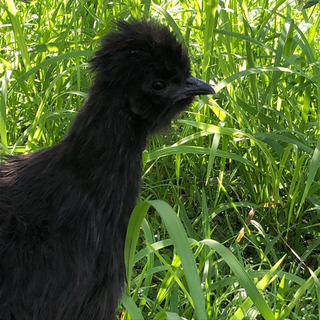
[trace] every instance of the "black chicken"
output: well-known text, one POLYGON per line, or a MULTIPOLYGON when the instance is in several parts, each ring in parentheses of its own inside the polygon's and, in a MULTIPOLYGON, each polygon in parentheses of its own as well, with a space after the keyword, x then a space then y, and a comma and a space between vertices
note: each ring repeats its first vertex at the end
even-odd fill
POLYGON ((141 170, 141 155, 148 135, 169 124, 172 118, 191 103, 195 94, 213 94, 213 89, 206 83, 190 75, 190 62, 186 51, 167 28, 155 22, 118 22, 118 30, 107 35, 101 48, 92 60, 92 65, 95 75, 88 99, 78 114, 66 138, 55 146, 27 155, 9 157, 0 166, 0 320, 111 320, 115 318, 115 312, 125 283, 124 244, 128 221, 140 188, 141 170))

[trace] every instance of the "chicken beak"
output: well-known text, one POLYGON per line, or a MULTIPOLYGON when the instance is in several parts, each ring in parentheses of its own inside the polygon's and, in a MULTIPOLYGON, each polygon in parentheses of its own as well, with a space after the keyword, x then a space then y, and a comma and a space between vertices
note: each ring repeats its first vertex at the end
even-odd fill
POLYGON ((177 101, 182 100, 189 97, 197 95, 203 95, 214 94, 215 92, 214 90, 208 83, 193 76, 189 76, 186 80, 185 85, 176 92, 175 96, 175 100, 177 101))

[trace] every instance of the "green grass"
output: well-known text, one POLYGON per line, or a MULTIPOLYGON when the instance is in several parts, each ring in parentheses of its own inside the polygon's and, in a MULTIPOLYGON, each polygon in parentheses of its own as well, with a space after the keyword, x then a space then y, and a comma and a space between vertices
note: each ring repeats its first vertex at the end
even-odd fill
POLYGON ((2 153, 13 154, 29 152, 55 144, 61 140, 86 96, 91 79, 88 63, 93 51, 99 47, 99 40, 116 19, 154 17, 169 25, 189 50, 194 74, 211 83, 217 92, 213 99, 201 98, 172 125, 172 130, 152 138, 144 155, 144 183, 141 196, 129 225, 126 247, 128 286, 119 309, 119 319, 198 319, 320 319, 319 250, 320 217, 319 176, 320 154, 320 26, 319 4, 302 11, 295 2, 277 1, 209 1, 133 1, 121 2, 53 0, 49 2, 4 0, 0 5, 0 77, 1 81, 0 126, 0 149, 2 153), (247 226, 246 219, 250 211, 255 215, 247 226))

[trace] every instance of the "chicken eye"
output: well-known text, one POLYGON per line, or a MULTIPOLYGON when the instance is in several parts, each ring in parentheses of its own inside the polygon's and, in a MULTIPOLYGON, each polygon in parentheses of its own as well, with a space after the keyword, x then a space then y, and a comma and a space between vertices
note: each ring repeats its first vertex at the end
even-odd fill
POLYGON ((163 81, 161 80, 157 80, 153 82, 152 85, 152 89, 157 92, 163 91, 166 88, 167 84, 163 81))

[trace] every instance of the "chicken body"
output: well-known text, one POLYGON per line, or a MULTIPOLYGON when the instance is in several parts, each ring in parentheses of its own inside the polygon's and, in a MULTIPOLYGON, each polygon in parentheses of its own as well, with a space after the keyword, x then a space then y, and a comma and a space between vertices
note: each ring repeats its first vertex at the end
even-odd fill
POLYGON ((195 95, 213 93, 211 86, 190 75, 190 65, 187 53, 169 30, 155 22, 119 22, 118 29, 107 35, 101 48, 92 60, 95 77, 88 97, 65 139, 55 146, 27 155, 10 157, 0 165, 0 320, 113 320, 125 281, 124 245, 128 222, 140 189, 141 171, 141 155, 145 147, 147 136, 168 125, 174 116, 189 105, 195 95))

